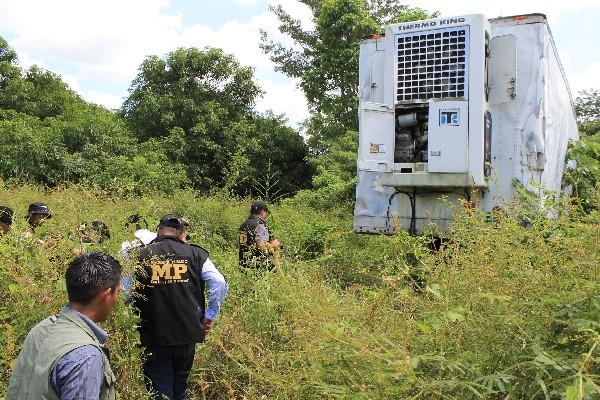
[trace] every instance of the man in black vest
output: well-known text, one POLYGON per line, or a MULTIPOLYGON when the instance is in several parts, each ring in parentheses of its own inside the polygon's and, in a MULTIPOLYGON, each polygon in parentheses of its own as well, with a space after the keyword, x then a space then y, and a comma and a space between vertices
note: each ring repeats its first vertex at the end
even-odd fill
POLYGON ((273 269, 273 257, 275 250, 281 246, 279 240, 273 238, 266 221, 269 214, 268 204, 263 201, 257 200, 252 203, 249 216, 239 229, 239 265, 243 268, 258 268, 273 269))
POLYGON ((139 329, 141 344, 145 352, 144 372, 149 388, 160 396, 165 396, 171 400, 185 399, 187 381, 193 362, 196 344, 204 341, 205 335, 211 328, 227 292, 227 285, 222 275, 208 258, 208 252, 199 246, 187 244, 185 240, 189 223, 179 215, 165 215, 160 221, 157 231, 157 237, 148 245, 141 248, 138 258, 143 271, 136 274, 139 285, 134 296, 134 302, 140 313, 141 321, 139 329), (205 283, 208 287, 208 304, 205 308, 205 283))

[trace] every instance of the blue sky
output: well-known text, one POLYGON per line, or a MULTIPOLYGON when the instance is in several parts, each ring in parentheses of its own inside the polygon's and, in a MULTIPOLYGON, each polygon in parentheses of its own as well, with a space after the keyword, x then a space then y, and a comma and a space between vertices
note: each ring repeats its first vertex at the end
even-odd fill
MULTIPOLYGON (((268 5, 279 4, 310 27, 310 15, 305 7, 294 0, 222 0, 218 1, 192 0, 0 0, 0 33, 19 54, 21 65, 27 67, 34 63, 60 74, 69 85, 86 99, 113 108, 119 107, 140 64, 147 55, 163 55, 178 47, 220 47, 237 57, 241 63, 255 67, 257 79, 265 93, 257 105, 260 111, 270 109, 288 117, 291 125, 295 125, 309 114, 301 91, 296 88, 296 82, 274 71, 274 66, 259 49, 259 29, 264 29, 278 39, 277 21, 268 10, 268 5)), ((545 1, 541 0, 509 0, 484 2, 467 0, 423 0, 405 2, 429 10, 438 10, 445 16, 479 13, 492 17, 539 12, 546 13, 574 95, 580 90, 587 88, 600 88, 600 47, 597 42, 600 34, 600 0, 545 1)))

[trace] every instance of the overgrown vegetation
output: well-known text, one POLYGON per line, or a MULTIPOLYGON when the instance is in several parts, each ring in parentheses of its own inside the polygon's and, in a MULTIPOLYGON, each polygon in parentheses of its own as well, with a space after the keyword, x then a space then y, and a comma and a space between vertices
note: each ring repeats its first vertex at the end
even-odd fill
MULTIPOLYGON (((247 212, 248 202, 216 197, 196 198, 192 192, 179 192, 173 197, 155 195, 137 198, 135 202, 114 198, 101 191, 75 187, 44 192, 34 187, 4 187, 0 194, 0 203, 12 206, 20 216, 30 201, 46 198, 54 214, 36 239, 23 238, 24 219, 18 218, 14 232, 0 239, 0 393, 4 393, 12 366, 27 331, 39 320, 59 310, 66 298, 62 277, 74 250, 80 247, 77 229, 82 222, 98 218, 108 222, 113 233, 110 240, 92 248, 116 253, 122 240, 130 238, 120 223, 135 210, 145 214, 152 226, 163 212, 181 211, 192 220, 191 240, 206 247, 229 281, 231 290, 215 330, 200 349, 191 378, 193 398, 353 399, 396 398, 596 399, 599 395, 600 300, 598 234, 600 228, 597 208, 585 215, 567 204, 546 203, 540 211, 514 204, 490 216, 475 209, 458 207, 456 221, 439 251, 431 251, 429 237, 412 237, 403 232, 389 237, 351 234, 351 216, 344 211, 317 211, 292 198, 273 208, 272 226, 285 245, 281 271, 246 275, 237 270, 237 227, 247 212), (551 221, 545 217, 549 207, 562 207, 561 218, 551 221), (532 225, 528 228, 521 226, 524 216, 532 225), (35 241, 46 236, 45 246, 35 241)), ((121 303, 107 326, 121 399, 145 399, 140 373, 134 311, 121 303)))
MULTIPOLYGON (((193 398, 237 399, 600 399, 600 293, 598 244, 600 192, 599 91, 584 91, 575 102, 583 139, 570 147, 570 157, 578 162, 567 175, 577 197, 568 201, 549 198, 543 204, 527 195, 491 214, 457 204, 456 220, 437 251, 431 235, 412 237, 403 232, 390 236, 356 235, 351 232, 351 212, 356 163, 358 54, 360 37, 378 32, 385 23, 425 18, 434 14, 385 0, 302 0, 313 12, 313 28, 307 30, 281 7, 272 9, 296 47, 287 48, 264 37, 263 48, 285 74, 299 79, 312 113, 304 127, 307 143, 277 115, 255 113, 254 103, 260 92, 249 69, 218 49, 177 49, 163 57, 149 56, 142 64, 122 110, 110 111, 83 101, 54 74, 36 67, 25 70, 19 67, 16 53, 0 38, 0 180, 0 204, 11 206, 18 213, 12 234, 0 236, 0 399, 4 395, 12 367, 27 331, 40 320, 60 309, 67 299, 62 275, 77 250, 102 250, 117 255, 121 241, 132 239, 121 224, 133 213, 142 213, 152 226, 163 213, 181 212, 191 220, 190 241, 205 246, 230 283, 230 293, 214 332, 200 349, 190 381, 193 398), (237 227, 245 217, 249 202, 234 196, 253 194, 275 202, 270 225, 285 244, 280 271, 247 275, 237 269, 237 227), (54 215, 31 239, 23 235, 25 210, 30 201, 47 201, 54 215), (84 248, 78 227, 93 220, 103 220, 111 226, 111 240, 84 248)), ((106 326, 121 399, 147 399, 141 377, 135 312, 121 301, 106 326)), ((124 260, 126 271, 135 267, 124 260)))
POLYGON ((592 200, 600 179, 600 90, 589 90, 581 92, 575 101, 575 105, 578 121, 578 126, 580 134, 580 140, 576 142, 571 143, 569 147, 567 157, 571 162, 571 166, 565 171, 565 181, 573 187, 574 193, 581 207, 585 210, 590 210, 597 206, 592 200))

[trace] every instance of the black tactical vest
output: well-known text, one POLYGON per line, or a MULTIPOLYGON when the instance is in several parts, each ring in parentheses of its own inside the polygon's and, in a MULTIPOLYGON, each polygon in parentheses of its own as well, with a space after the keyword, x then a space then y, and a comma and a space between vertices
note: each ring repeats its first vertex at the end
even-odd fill
POLYGON ((140 313, 141 321, 139 329, 142 346, 154 345, 159 346, 199 343, 204 341, 204 314, 205 308, 204 283, 201 278, 202 267, 208 258, 208 252, 200 247, 187 244, 171 236, 160 236, 141 249, 138 259, 141 267, 136 274, 140 287, 135 290, 134 302, 140 313))
MULTIPOLYGON (((239 227, 239 266, 247 268, 254 268, 259 267, 265 264, 269 257, 267 251, 262 251, 257 247, 255 229, 261 224, 268 228, 265 221, 261 219, 256 215, 250 215, 246 221, 239 227)), ((270 231, 269 232, 269 236, 271 236, 270 231)))

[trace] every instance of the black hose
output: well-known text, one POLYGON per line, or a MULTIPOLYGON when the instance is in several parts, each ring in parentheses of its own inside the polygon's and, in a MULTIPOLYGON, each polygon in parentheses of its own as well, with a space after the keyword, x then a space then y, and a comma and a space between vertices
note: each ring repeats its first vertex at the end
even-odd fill
POLYGON ((390 217, 391 203, 394 197, 398 194, 405 194, 409 199, 411 206, 411 221, 409 227, 409 234, 414 236, 417 232, 416 231, 416 189, 414 186, 412 193, 396 190, 392 194, 388 200, 386 215, 386 233, 389 232, 390 226, 390 217))

